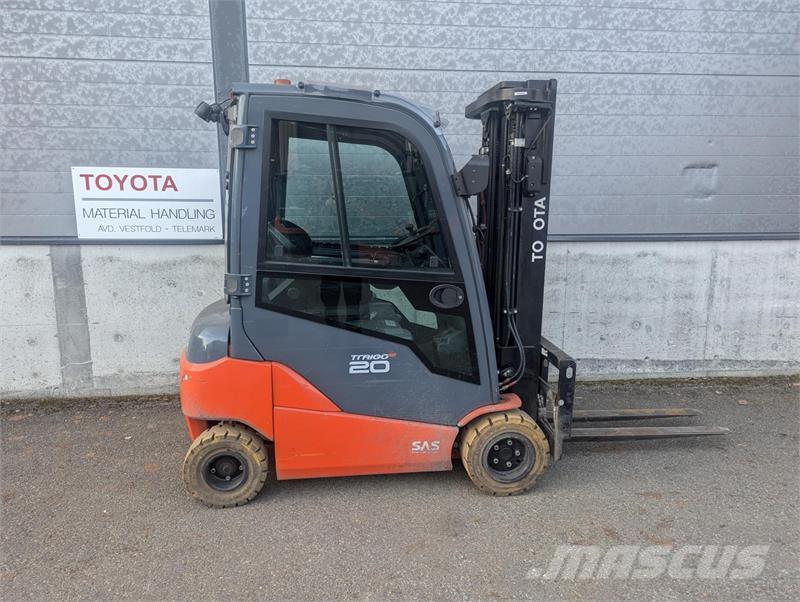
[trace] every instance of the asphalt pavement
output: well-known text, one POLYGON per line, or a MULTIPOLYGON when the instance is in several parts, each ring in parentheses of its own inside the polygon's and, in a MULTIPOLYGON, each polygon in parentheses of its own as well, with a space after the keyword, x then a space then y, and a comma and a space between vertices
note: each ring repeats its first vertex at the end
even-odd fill
POLYGON ((665 441, 568 444, 564 457, 527 496, 496 499, 473 488, 459 464, 453 472, 278 482, 271 479, 255 502, 240 508, 213 511, 193 502, 183 490, 179 469, 189 442, 177 401, 172 398, 113 401, 32 402, 4 404, 2 422, 0 597, 4 600, 113 599, 507 599, 511 598, 647 600, 680 599, 798 599, 800 595, 800 388, 796 378, 596 383, 578 385, 581 408, 692 406, 705 412, 703 418, 678 421, 729 426, 733 432, 726 437, 665 441), (568 563, 548 574, 568 544, 597 555, 614 570, 590 569, 570 575, 568 563), (714 576, 697 568, 700 558, 711 549, 735 555, 731 568, 714 576), (655 547, 664 551, 668 569, 643 576, 641 556, 655 547), (608 555, 620 550, 634 559, 634 567, 613 564, 608 555))

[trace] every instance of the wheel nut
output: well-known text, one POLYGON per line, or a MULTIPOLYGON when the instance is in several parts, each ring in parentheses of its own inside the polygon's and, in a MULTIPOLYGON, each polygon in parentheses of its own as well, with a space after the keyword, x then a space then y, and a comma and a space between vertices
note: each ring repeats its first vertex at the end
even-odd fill
POLYGON ((230 476, 226 476, 225 479, 226 481, 230 481, 231 479, 231 477, 230 476))
POLYGON ((212 473, 216 473, 216 469, 215 468, 211 468, 210 471, 212 473))
POLYGON ((495 445, 494 448, 495 451, 498 451, 499 449, 499 445, 495 445))
POLYGON ((498 458, 494 458, 493 461, 494 464, 498 464, 499 463, 499 459, 498 458))
POLYGON ((515 450, 515 456, 520 456, 520 450, 515 450))
POLYGON ((243 465, 240 465, 239 467, 239 471, 243 471, 244 469, 243 465))
POLYGON ((508 439, 506 442, 507 445, 510 446, 513 444, 512 440, 508 439))
POLYGON ((513 464, 509 461, 507 461, 506 464, 506 466, 510 468, 512 465, 513 464))

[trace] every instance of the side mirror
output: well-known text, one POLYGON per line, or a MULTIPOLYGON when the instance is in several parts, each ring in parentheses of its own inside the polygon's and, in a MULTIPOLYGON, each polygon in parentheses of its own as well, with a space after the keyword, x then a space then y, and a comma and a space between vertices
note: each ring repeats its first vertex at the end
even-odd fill
POLYGON ((194 113, 205 122, 216 121, 215 116, 215 111, 213 107, 207 103, 203 101, 201 101, 194 110, 194 113))
POLYGON ((488 185, 490 165, 490 160, 488 155, 473 155, 464 166, 454 177, 454 182, 458 196, 469 197, 484 191, 488 185))
POLYGON ((220 124, 225 135, 229 135, 229 123, 225 111, 220 104, 216 103, 210 105, 202 100, 194 110, 194 113, 205 122, 215 122, 220 124))

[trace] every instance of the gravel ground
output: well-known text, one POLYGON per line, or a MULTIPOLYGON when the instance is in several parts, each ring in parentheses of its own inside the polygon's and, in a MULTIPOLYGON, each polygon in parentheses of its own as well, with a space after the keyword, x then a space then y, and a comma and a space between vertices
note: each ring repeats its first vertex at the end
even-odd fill
MULTIPOLYGON (((2 558, 0 564, 0 598, 5 599, 329 599, 333 598, 548 599, 798 599, 800 595, 799 385, 795 378, 773 379, 579 384, 578 403, 591 399, 593 408, 689 406, 704 410, 703 422, 731 427, 729 437, 671 441, 568 444, 565 456, 528 495, 497 500, 473 489, 461 467, 447 473, 273 482, 249 506, 213 511, 191 501, 182 488, 180 466, 189 442, 175 399, 8 404, 2 410, 2 558), (603 553, 620 545, 665 546, 674 551, 688 545, 769 546, 763 571, 758 577, 706 579, 678 574, 648 579, 627 579, 614 572, 609 578, 537 578, 548 566, 559 545, 596 546, 603 553)), ((698 556, 681 565, 692 568, 698 556)))

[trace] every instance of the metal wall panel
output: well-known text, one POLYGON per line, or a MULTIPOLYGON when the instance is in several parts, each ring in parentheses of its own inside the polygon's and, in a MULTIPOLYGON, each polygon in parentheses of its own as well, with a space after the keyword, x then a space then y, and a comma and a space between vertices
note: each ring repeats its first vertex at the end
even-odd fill
POLYGON ((192 110, 199 100, 213 97, 208 7, 206 0, 160 2, 111 0, 74 1, 3 0, 0 44, 2 89, 0 117, 3 151, 0 155, 0 236, 19 242, 31 237, 36 242, 75 238, 76 232, 69 167, 76 165, 215 168, 217 164, 216 129, 193 116, 192 110))
MULTIPOLYGON (((480 91, 502 79, 559 78, 551 233, 555 238, 720 237, 793 237, 800 229, 800 64, 798 42, 799 4, 794 0, 575 0, 431 0, 247 0, 251 80, 269 81, 276 77, 333 82, 397 93, 438 109, 448 123, 445 132, 459 166, 479 147, 479 125, 463 118, 463 108, 480 91)), ((207 0, 4 0, 0 42, 2 90, 0 117, 3 151, 0 155, 0 236, 75 236, 69 169, 72 165, 215 167, 217 159, 214 128, 191 115, 196 102, 214 94, 207 0)))

